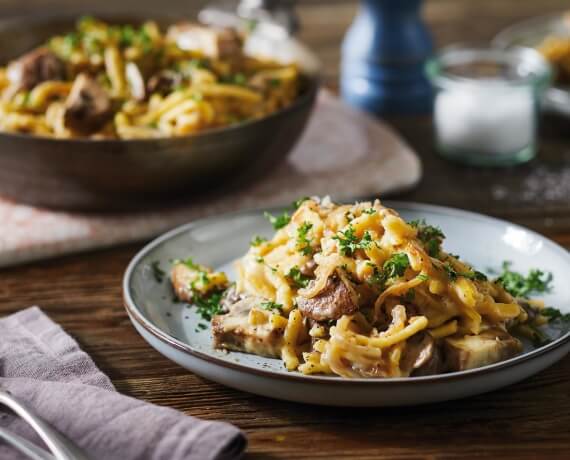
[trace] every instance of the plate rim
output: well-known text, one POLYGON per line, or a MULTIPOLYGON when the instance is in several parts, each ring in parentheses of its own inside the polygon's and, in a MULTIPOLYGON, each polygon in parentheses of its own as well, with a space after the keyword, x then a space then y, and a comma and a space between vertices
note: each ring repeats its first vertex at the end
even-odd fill
MULTIPOLYGON (((416 385, 422 383, 444 383, 487 374, 503 370, 533 360, 564 346, 570 342, 570 331, 548 344, 528 352, 500 362, 478 368, 462 371, 418 377, 372 378, 345 378, 338 376, 304 375, 297 372, 279 373, 262 368, 250 367, 237 363, 224 360, 196 349, 159 328, 144 316, 134 301, 130 292, 130 284, 135 269, 141 261, 150 251, 176 236, 198 226, 208 224, 213 221, 235 216, 260 214, 265 210, 284 210, 284 206, 244 209, 200 218, 176 227, 152 240, 139 250, 129 263, 125 271, 122 283, 123 303, 131 322, 136 323, 155 338, 177 350, 208 363, 241 372, 278 380, 284 380, 307 384, 314 383, 334 383, 341 382, 351 385, 378 385, 389 386, 416 385)), ((386 207, 416 211, 425 210, 450 216, 488 222, 504 226, 507 225, 526 232, 540 239, 553 250, 560 253, 567 259, 570 267, 570 252, 557 243, 533 230, 506 220, 467 210, 431 204, 393 200, 386 200, 381 202, 386 207)), ((352 200, 342 200, 348 203, 352 200)))
MULTIPOLYGON (((505 27, 495 34, 491 40, 491 47, 501 49, 503 50, 512 46, 508 42, 509 36, 522 29, 531 28, 532 26, 543 25, 556 22, 562 22, 564 11, 560 11, 527 18, 511 24, 505 27)), ((555 96, 558 94, 562 94, 565 96, 570 97, 570 86, 564 86, 553 84, 545 90, 546 95, 555 96)), ((558 104, 553 102, 554 107, 557 108, 558 104)), ((568 28, 570 32, 570 26, 568 28)))

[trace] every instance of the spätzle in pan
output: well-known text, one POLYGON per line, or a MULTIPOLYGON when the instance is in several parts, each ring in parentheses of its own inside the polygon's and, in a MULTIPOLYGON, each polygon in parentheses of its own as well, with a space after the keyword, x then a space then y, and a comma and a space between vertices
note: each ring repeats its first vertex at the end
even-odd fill
POLYGON ((62 139, 77 138, 104 139, 138 139, 182 136, 261 118, 290 105, 299 95, 299 73, 296 65, 286 65, 246 55, 243 50, 245 36, 241 32, 190 23, 175 24, 163 33, 155 22, 150 21, 138 26, 109 24, 91 17, 83 17, 77 23, 75 29, 66 35, 54 36, 43 45, 0 68, 0 130, 62 139))

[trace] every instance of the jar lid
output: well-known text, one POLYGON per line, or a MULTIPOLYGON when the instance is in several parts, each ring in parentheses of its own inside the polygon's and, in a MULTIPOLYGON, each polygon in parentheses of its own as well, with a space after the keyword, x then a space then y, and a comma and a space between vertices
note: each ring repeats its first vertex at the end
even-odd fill
POLYGON ((504 50, 500 49, 479 48, 454 46, 443 49, 433 58, 427 62, 426 69, 428 77, 436 87, 446 87, 459 84, 465 84, 481 86, 497 85, 510 86, 532 86, 542 91, 551 83, 552 71, 550 65, 539 52, 531 48, 518 47, 504 50))

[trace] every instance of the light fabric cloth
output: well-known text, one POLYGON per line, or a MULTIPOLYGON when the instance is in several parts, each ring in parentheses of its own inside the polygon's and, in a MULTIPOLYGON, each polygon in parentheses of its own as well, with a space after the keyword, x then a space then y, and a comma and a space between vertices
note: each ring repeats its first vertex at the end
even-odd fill
MULTIPOLYGON (((239 429, 227 423, 200 420, 166 407, 160 407, 117 393, 109 379, 95 365, 91 359, 63 329, 52 321, 38 307, 32 307, 0 320, 0 387, 10 393, 38 415, 80 446, 93 460, 102 459, 138 460, 153 459, 177 460, 188 459, 205 460, 214 459, 229 460, 241 458, 246 446, 246 439, 239 429)), ((24 421, 0 407, 0 426, 37 443, 39 438, 24 421)), ((18 453, 0 441, 0 459, 19 459, 18 453)))

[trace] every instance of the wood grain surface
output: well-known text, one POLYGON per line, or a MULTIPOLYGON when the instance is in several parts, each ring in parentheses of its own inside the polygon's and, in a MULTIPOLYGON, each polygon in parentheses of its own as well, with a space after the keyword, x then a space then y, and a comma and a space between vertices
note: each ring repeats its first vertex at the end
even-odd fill
MULTIPOLYGON (((145 343, 131 326, 121 304, 121 278, 127 263, 142 245, 131 246, 64 258, 0 271, 0 315, 6 315, 36 303, 74 336, 122 393, 181 410, 188 414, 214 420, 226 420, 242 428, 249 437, 248 458, 255 459, 337 459, 436 459, 459 458, 570 459, 570 357, 525 382, 484 395, 452 402, 413 408, 383 409, 332 409, 277 401, 240 392, 200 379, 162 357, 145 343)), ((390 120, 419 153, 424 163, 424 179, 417 189, 395 198, 447 205, 484 212, 530 226, 570 248, 570 196, 564 192, 569 187, 570 149, 569 121, 545 117, 541 130, 541 151, 538 159, 525 166, 504 170, 475 169, 453 165, 437 157, 432 146, 431 122, 428 116, 390 120)), ((433 0, 426 3, 425 14, 438 46, 454 42, 485 42, 506 25, 524 18, 561 10, 570 5, 563 0, 433 0)), ((355 10, 356 1, 301 1, 299 10, 304 26, 303 38, 318 52, 324 63, 327 82, 334 87, 338 74, 339 44, 355 10)), ((43 10, 59 11, 64 7, 79 8, 75 0, 29 1, 0 0, 0 15, 43 10)), ((171 10, 190 13, 204 2, 163 1, 171 10)), ((121 9, 137 8, 152 11, 155 5, 147 0, 123 0, 121 9)), ((95 5, 111 10, 114 2, 81 2, 88 11, 95 5)))

